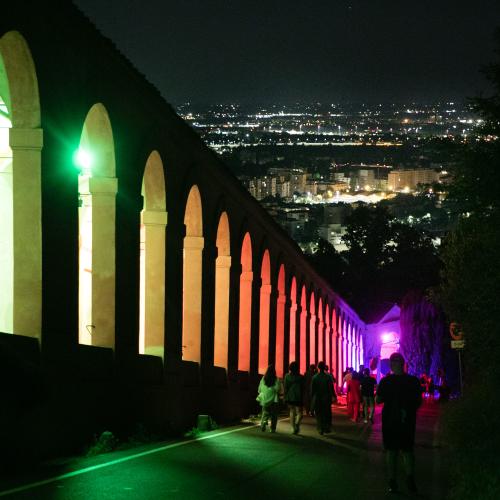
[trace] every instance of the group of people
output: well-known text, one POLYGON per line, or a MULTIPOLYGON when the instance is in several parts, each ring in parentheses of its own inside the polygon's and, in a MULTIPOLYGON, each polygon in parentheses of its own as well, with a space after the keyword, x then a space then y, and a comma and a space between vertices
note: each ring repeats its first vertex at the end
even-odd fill
POLYGON ((364 419, 364 423, 374 422, 375 396, 376 379, 371 376, 368 368, 361 369, 359 373, 349 367, 344 374, 343 381, 346 388, 346 398, 348 414, 352 422, 357 423, 360 419, 362 414, 364 419), (362 413, 361 411, 362 404, 362 413))
MULTIPOLYGON (((376 381, 366 367, 360 374, 351 369, 346 373, 342 385, 346 385, 348 411, 352 421, 357 422, 360 414, 360 406, 362 401, 364 421, 373 423, 375 403, 383 404, 382 417, 382 433, 389 478, 389 492, 398 492, 398 486, 396 474, 398 457, 401 452, 405 468, 407 488, 412 492, 417 492, 414 476, 414 466, 413 449, 415 437, 416 413, 422 401, 421 385, 419 379, 404 372, 405 362, 401 353, 393 353, 390 358, 391 373, 381 379, 375 394, 376 381)), ((270 420, 270 431, 275 433, 279 411, 279 403, 282 398, 288 404, 292 434, 299 434, 304 406, 309 414, 316 416, 317 430, 321 435, 331 432, 332 418, 332 405, 337 399, 335 388, 335 379, 324 362, 319 362, 317 368, 312 364, 305 376, 300 375, 298 362, 294 361, 289 365, 289 372, 285 375, 283 385, 277 376, 274 366, 270 365, 259 383, 257 400, 262 407, 261 430, 265 432, 270 420)))
POLYGON ((257 400, 262 407, 261 424, 261 430, 265 432, 270 420, 270 432, 276 431, 280 400, 284 399, 288 406, 292 431, 295 435, 299 433, 303 414, 304 406, 308 414, 316 417, 318 431, 322 434, 330 432, 332 416, 331 405, 337 400, 334 388, 335 378, 329 373, 328 368, 323 361, 319 363, 317 368, 312 364, 305 376, 300 375, 298 362, 294 361, 289 365, 289 372, 285 375, 283 385, 277 376, 274 366, 270 364, 259 384, 257 400))

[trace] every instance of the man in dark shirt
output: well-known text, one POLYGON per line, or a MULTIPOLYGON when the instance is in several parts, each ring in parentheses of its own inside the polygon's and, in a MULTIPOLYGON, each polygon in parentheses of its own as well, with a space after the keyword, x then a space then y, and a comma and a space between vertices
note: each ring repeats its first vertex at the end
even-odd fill
POLYGON ((398 353, 393 353, 390 357, 391 373, 380 381, 375 402, 384 404, 382 415, 382 427, 383 441, 388 466, 389 478, 389 492, 397 492, 398 488, 396 474, 398 453, 401 451, 405 465, 407 486, 410 491, 417 492, 414 477, 414 460, 413 449, 415 437, 416 417, 416 412, 422 401, 419 380, 415 377, 404 373, 404 357, 398 353))
POLYGON ((331 408, 332 402, 335 397, 333 387, 333 382, 331 376, 325 372, 326 366, 322 360, 318 365, 319 373, 315 374, 312 380, 312 397, 317 424, 317 428, 320 434, 329 433, 331 430, 331 425, 332 415, 331 408))
POLYGON ((364 423, 367 423, 369 418, 371 423, 373 423, 374 407, 374 392, 376 381, 371 375, 370 377, 370 372, 368 368, 363 369, 363 376, 361 379, 361 391, 363 402, 364 423))

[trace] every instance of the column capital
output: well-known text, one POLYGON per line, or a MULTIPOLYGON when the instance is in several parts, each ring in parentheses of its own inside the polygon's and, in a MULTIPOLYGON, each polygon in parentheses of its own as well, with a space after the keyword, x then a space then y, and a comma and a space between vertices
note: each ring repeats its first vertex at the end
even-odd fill
POLYGON ((216 261, 216 267, 219 268, 230 268, 231 264, 231 256, 219 255, 221 256, 217 256, 216 261))
POLYGON ((20 149, 25 150, 33 150, 40 151, 43 146, 43 131, 41 128, 25 129, 12 127, 9 132, 9 145, 12 150, 20 149))
POLYGON ((168 216, 167 211, 146 210, 141 210, 141 219, 142 223, 146 226, 167 226, 168 216))
POLYGON ((185 236, 184 239, 184 249, 200 250, 204 248, 204 238, 200 236, 185 236))

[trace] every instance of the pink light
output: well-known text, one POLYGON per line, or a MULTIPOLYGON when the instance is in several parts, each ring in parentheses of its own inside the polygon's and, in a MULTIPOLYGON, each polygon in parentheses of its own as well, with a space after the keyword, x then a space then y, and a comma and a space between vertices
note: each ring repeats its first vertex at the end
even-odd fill
POLYGON ((383 333, 381 336, 381 338, 382 342, 387 343, 393 341, 393 334, 391 333, 383 333))

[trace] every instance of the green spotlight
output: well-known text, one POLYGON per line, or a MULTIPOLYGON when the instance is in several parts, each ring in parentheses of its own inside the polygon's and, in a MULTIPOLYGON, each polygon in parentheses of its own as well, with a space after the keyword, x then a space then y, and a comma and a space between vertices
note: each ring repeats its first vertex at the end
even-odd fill
POLYGON ((92 155, 87 151, 81 148, 79 148, 75 153, 73 157, 73 161, 76 167, 81 169, 83 173, 90 173, 93 161, 92 155))

